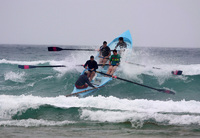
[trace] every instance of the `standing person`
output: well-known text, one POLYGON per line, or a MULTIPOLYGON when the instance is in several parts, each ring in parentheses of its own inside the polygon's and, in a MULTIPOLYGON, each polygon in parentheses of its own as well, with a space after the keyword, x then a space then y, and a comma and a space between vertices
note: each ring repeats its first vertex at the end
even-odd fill
POLYGON ((117 49, 113 50, 113 55, 110 57, 109 66, 107 73, 107 74, 112 75, 113 75, 113 74, 118 66, 119 66, 120 61, 120 57, 121 58, 119 54, 117 54, 117 50, 115 50, 117 49))
POLYGON ((90 60, 87 61, 84 66, 85 69, 88 69, 89 73, 87 75, 89 79, 89 81, 91 81, 95 75, 96 69, 98 69, 98 67, 97 63, 94 59, 94 56, 92 56, 91 55, 90 60))
POLYGON ((108 42, 104 41, 102 47, 101 45, 99 55, 100 59, 99 62, 100 64, 104 64, 108 61, 110 54, 111 56, 111 51, 109 47, 108 48, 107 43, 108 42))
POLYGON ((87 76, 89 72, 90 71, 85 71, 84 74, 80 75, 78 79, 75 84, 75 87, 78 89, 80 89, 87 88, 89 84, 90 88, 91 87, 97 88, 91 84, 87 76))

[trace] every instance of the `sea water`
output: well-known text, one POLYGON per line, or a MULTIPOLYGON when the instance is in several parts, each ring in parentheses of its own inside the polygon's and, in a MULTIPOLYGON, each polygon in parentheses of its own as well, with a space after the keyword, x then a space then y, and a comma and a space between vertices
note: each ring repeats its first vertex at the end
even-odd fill
MULTIPOLYGON (((117 69, 117 75, 122 78, 146 85, 151 87, 169 89, 175 91, 175 95, 163 93, 130 83, 115 79, 102 88, 97 91, 92 95, 85 98, 71 97, 64 97, 72 92, 75 82, 84 68, 76 65, 82 65, 88 60, 91 55, 95 56, 98 52, 80 51, 72 51, 48 52, 46 45, 0 45, 0 127, 0 136, 3 137, 153 137, 200 137, 200 53, 200 49, 196 48, 156 48, 134 47, 128 58, 122 60, 121 66, 117 69), (17 65, 35 65, 39 66, 52 65, 64 65, 67 67, 57 68, 49 68, 19 69, 17 65), (181 70, 184 74, 177 76, 170 73, 175 70, 181 70), (139 64, 144 66, 135 65, 126 63, 125 60, 134 63, 139 64), (162 69, 155 69, 151 67, 157 67, 162 69)), ((71 46, 58 46, 64 48, 87 48, 96 49, 99 47, 71 46)))

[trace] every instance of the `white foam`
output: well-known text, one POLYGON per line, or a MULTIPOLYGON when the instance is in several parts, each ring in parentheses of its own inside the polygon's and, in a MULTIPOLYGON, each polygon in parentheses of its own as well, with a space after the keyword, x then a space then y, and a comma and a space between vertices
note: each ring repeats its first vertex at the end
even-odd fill
POLYGON ((39 119, 40 120, 32 119, 26 119, 28 120, 22 119, 24 120, 14 120, 0 121, 0 126, 13 126, 28 127, 44 126, 62 126, 72 124, 76 122, 71 121, 54 121, 39 119))
POLYGON ((82 115, 81 118, 83 119, 95 121, 106 122, 125 122, 130 121, 134 127, 142 127, 142 125, 145 121, 152 120, 162 124, 177 125, 186 125, 195 124, 200 125, 200 116, 192 115, 182 115, 164 114, 160 113, 142 112, 124 111, 92 111, 85 109, 82 111, 82 115), (137 125, 135 124, 136 122, 137 124, 137 125))
POLYGON ((152 119, 158 122, 164 122, 168 124, 182 125, 187 124, 196 124, 200 125, 200 102, 196 101, 184 101, 186 100, 178 101, 166 101, 139 99, 132 100, 124 99, 120 99, 112 96, 108 97, 99 96, 94 98, 93 96, 80 99, 76 97, 67 97, 63 96, 55 97, 41 97, 28 95, 28 96, 23 95, 19 96, 0 95, 0 119, 11 119, 11 117, 17 113, 23 112, 31 108, 36 109, 43 105, 50 105, 61 108, 79 107, 84 109, 80 110, 81 119, 104 122, 106 121, 111 122, 120 122, 129 121, 133 123, 133 124, 139 120, 140 122, 144 122, 145 120, 152 119), (99 110, 93 110, 87 108, 96 108, 99 110))
POLYGON ((10 80, 16 82, 24 82, 25 80, 26 73, 24 72, 18 72, 8 71, 10 72, 6 72, 4 75, 4 79, 6 80, 10 80))
POLYGON ((132 52, 129 56, 125 61, 131 62, 136 64, 140 64, 138 65, 135 65, 126 63, 122 61, 123 68, 123 72, 129 75, 132 74, 138 75, 139 74, 145 74, 157 76, 165 76, 167 80, 170 77, 172 77, 171 72, 172 71, 180 70, 183 71, 183 75, 200 75, 200 64, 186 64, 180 63, 182 64, 176 64, 180 62, 173 58, 165 59, 160 59, 156 57, 156 59, 155 60, 155 55, 151 55, 151 52, 145 50, 139 51, 141 50, 132 52), (160 68, 162 69, 155 69, 152 67, 160 68), (174 61, 174 63, 168 63, 169 61, 172 62, 174 61), (138 66, 140 65, 144 65, 145 67, 142 66, 138 66))
POLYGON ((0 62, 0 64, 12 64, 16 65, 14 64, 27 65, 34 65, 47 63, 52 61, 43 61, 45 60, 37 61, 15 61, 11 60, 1 59, 0 62))
POLYGON ((71 71, 78 71, 80 73, 82 72, 84 68, 82 68, 84 67, 79 65, 83 65, 85 64, 87 60, 89 60, 91 55, 97 55, 97 52, 94 53, 94 51, 90 52, 89 51, 85 52, 80 52, 80 51, 78 52, 74 52, 70 57, 66 57, 64 60, 60 61, 51 61, 50 64, 53 65, 64 65, 67 67, 63 68, 55 68, 53 69, 57 71, 61 73, 57 75, 59 76, 57 77, 62 77, 66 72, 71 71))
POLYGON ((60 65, 64 65, 67 67, 63 67, 57 68, 59 67, 52 68, 55 70, 59 72, 58 77, 62 77, 66 72, 76 71, 81 72, 83 71, 83 67, 82 66, 78 66, 76 65, 81 65, 85 64, 86 61, 89 60, 90 56, 91 55, 87 52, 82 54, 81 55, 80 57, 80 53, 76 53, 74 54, 70 57, 64 58, 64 59, 59 61, 51 60, 47 60, 31 61, 17 61, 2 59, 0 60, 0 64, 5 64, 22 65, 36 65, 40 64, 40 66, 42 66, 41 64, 60 65))

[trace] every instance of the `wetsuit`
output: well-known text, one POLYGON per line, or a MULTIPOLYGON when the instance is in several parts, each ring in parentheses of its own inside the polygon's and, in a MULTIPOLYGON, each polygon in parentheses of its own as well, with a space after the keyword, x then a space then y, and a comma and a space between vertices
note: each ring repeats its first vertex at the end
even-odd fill
POLYGON ((76 87, 77 89, 83 89, 83 88, 87 88, 88 86, 89 85, 90 87, 95 87, 91 84, 88 78, 87 75, 84 74, 79 77, 75 84, 76 87), (86 83, 88 83, 86 84, 86 83), (87 85, 87 84, 89 84, 87 85))
POLYGON ((94 68, 94 70, 92 70, 96 72, 96 69, 98 69, 98 66, 96 61, 94 59, 93 61, 89 60, 85 63, 84 68, 87 66, 88 66, 88 71, 91 71, 89 70, 94 68))
POLYGON ((101 52, 103 57, 108 56, 110 52, 110 49, 107 45, 106 47, 102 46, 101 45, 100 50, 101 52))
POLYGON ((116 64, 120 62, 120 58, 121 58, 119 54, 115 55, 112 55, 110 59, 111 63, 112 66, 116 66, 116 64))
POLYGON ((119 41, 115 47, 116 50, 119 45, 120 49, 125 48, 127 48, 127 44, 124 42, 120 43, 119 41))

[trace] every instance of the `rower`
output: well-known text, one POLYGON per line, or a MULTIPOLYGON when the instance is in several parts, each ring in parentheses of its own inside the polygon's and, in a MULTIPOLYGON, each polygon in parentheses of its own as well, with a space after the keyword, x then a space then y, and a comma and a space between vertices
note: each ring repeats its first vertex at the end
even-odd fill
POLYGON ((97 63, 94 59, 94 56, 92 56, 91 55, 90 60, 87 61, 84 66, 85 69, 88 69, 89 73, 88 72, 87 76, 89 79, 89 81, 93 81, 92 80, 95 75, 96 69, 98 69, 98 67, 97 63))
POLYGON ((105 41, 104 41, 102 46, 100 47, 99 56, 100 60, 99 61, 100 64, 105 64, 108 60, 111 54, 110 48, 107 46, 107 42, 105 41))
POLYGON ((85 71, 84 74, 80 75, 78 79, 75 84, 75 87, 78 89, 83 89, 88 87, 88 85, 91 87, 98 88, 94 86, 90 83, 90 82, 87 76, 89 72, 90 71, 85 71))
POLYGON ((119 55, 123 54, 121 53, 124 52, 127 47, 127 45, 124 41, 123 37, 119 37, 119 41, 115 47, 116 50, 119 45, 120 48, 119 55))
POLYGON ((117 49, 113 50, 113 55, 110 57, 109 66, 108 70, 106 74, 113 75, 113 74, 118 66, 119 66, 120 61, 120 57, 121 58, 119 54, 117 54, 117 50, 115 50, 117 49))

